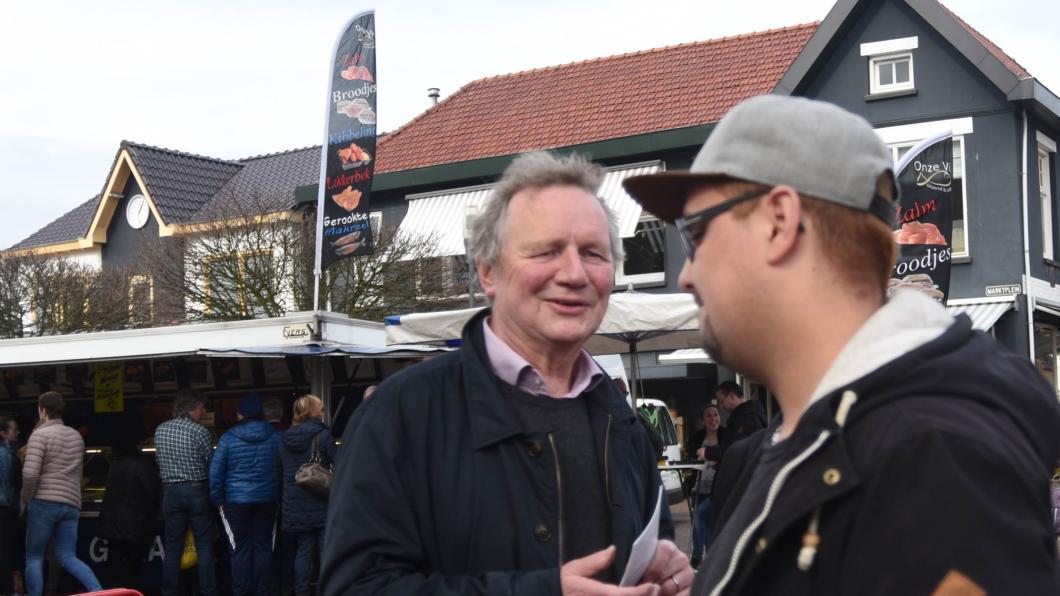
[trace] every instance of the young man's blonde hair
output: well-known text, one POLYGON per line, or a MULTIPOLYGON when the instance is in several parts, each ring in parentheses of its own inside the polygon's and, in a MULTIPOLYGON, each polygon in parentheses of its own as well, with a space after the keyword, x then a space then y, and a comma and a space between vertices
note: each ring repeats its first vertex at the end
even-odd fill
POLYGON ((298 398, 295 402, 293 408, 293 425, 299 425, 308 419, 318 419, 322 418, 323 412, 323 402, 318 396, 307 394, 298 398))
MULTIPOLYGON (((822 252, 854 290, 863 289, 881 298, 885 297, 897 251, 892 229, 873 214, 861 211, 825 200, 800 194, 801 206, 806 218, 812 223, 822 252)), ((740 181, 733 181, 724 185, 727 194, 735 195, 766 187, 759 184, 740 181)), ((759 199, 737 205, 732 209, 734 216, 741 218, 749 216, 757 206, 759 199)), ((877 192, 886 197, 893 197, 893 190, 888 176, 884 174, 877 182, 877 192)))

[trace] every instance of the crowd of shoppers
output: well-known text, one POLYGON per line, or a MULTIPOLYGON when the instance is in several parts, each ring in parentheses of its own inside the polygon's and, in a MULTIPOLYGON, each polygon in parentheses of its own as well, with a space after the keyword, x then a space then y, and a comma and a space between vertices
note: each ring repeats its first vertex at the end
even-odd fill
POLYGON ((144 450, 144 438, 124 432, 114 438, 95 536, 103 540, 106 564, 99 578, 75 553, 78 536, 85 444, 79 431, 63 423, 64 397, 48 391, 38 398, 38 421, 21 453, 16 452, 21 429, 15 418, 0 414, 0 595, 53 593, 45 584, 43 562, 50 543, 56 562, 88 591, 120 587, 150 592, 144 573, 161 517, 163 525, 162 594, 221 594, 214 543, 223 536, 228 543, 232 594, 279 595, 312 595, 319 571, 328 499, 298 487, 295 478, 298 469, 312 459, 330 468, 336 457, 337 445, 324 419, 324 404, 317 396, 303 395, 293 403, 293 419, 289 429, 283 421, 284 403, 275 398, 264 400, 252 393, 236 406, 236 424, 220 437, 215 451, 212 432, 203 424, 208 404, 203 394, 188 390, 176 397, 172 418, 158 425, 153 436, 154 454, 144 450), (198 571, 196 584, 180 583, 192 551, 198 571), (288 568, 287 581, 270 582, 270 569, 288 568), (288 553, 279 550, 278 535, 282 530, 292 547, 288 553))

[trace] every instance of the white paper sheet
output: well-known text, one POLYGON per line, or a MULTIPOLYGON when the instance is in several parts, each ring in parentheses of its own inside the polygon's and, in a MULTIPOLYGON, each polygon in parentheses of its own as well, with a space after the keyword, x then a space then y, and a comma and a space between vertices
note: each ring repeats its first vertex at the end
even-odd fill
POLYGON ((658 531, 664 494, 662 485, 660 487, 656 507, 650 520, 642 532, 633 543, 631 551, 624 574, 619 585, 623 587, 634 586, 641 580, 655 554, 658 540, 658 531))

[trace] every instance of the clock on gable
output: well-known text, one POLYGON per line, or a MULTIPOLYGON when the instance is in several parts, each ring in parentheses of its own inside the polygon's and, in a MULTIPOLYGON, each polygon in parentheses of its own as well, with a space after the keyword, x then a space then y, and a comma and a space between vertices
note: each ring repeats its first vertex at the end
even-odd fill
POLYGON ((150 210, 145 198, 142 194, 136 194, 129 199, 125 212, 127 221, 130 226, 135 229, 139 229, 146 225, 150 214, 150 210))

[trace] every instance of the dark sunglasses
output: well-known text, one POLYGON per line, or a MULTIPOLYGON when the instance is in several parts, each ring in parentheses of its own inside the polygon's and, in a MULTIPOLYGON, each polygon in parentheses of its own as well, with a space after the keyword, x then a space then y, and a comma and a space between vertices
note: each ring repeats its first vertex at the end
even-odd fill
POLYGON ((685 217, 676 218, 674 224, 679 234, 688 261, 693 261, 696 249, 701 242, 711 221, 739 204, 762 196, 771 191, 771 187, 766 187, 753 190, 739 195, 708 208, 685 217))

